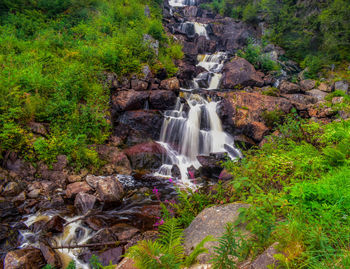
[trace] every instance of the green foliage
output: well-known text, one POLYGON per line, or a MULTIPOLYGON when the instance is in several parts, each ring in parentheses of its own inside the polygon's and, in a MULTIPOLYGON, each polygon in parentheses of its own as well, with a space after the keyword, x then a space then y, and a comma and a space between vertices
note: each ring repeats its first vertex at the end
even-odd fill
POLYGON ((317 56, 309 54, 305 58, 301 63, 301 65, 303 68, 307 68, 307 70, 305 73, 305 77, 308 78, 317 78, 319 73, 323 67, 323 61, 320 56, 317 56))
POLYGON ((115 264, 114 266, 110 260, 110 265, 106 266, 103 266, 99 260, 99 259, 96 255, 92 255, 89 261, 89 263, 92 269, 113 269, 117 266, 115 264))
MULTIPOLYGON (((74 260, 72 260, 65 269, 76 269, 76 265, 74 260)), ((53 265, 48 264, 46 265, 41 269, 55 269, 55 267, 51 266, 53 265)))
POLYGON ((158 2, 151 0, 146 1, 134 0, 123 1, 91 0, 78 1, 74 0, 51 1, 17 0, 4 0, 0 4, 0 160, 9 150, 17 152, 20 156, 32 161, 42 160, 50 164, 54 162, 58 154, 66 154, 73 166, 77 169, 86 166, 100 166, 96 151, 89 146, 104 143, 110 134, 109 111, 109 91, 103 84, 105 70, 115 72, 119 77, 141 72, 142 65, 147 64, 156 71, 163 68, 172 76, 177 70, 172 60, 183 57, 180 46, 166 36, 161 23, 161 10, 158 2), (50 134, 42 137, 34 136, 28 125, 32 121, 45 124, 50 134), (159 58, 144 40, 145 33, 160 41, 160 53, 159 58), (144 16, 144 8, 146 4, 151 8, 151 17, 144 16))
POLYGON ((286 116, 284 112, 280 110, 277 109, 277 110, 268 111, 268 110, 263 111, 262 116, 263 119, 267 127, 274 128, 282 124, 285 117, 286 116))
POLYGON ((159 228, 160 237, 155 241, 147 240, 139 241, 138 244, 128 249, 126 256, 133 259, 137 268, 144 269, 168 268, 171 269, 182 268, 190 265, 195 262, 197 255, 208 251, 202 246, 212 238, 207 237, 197 246, 189 256, 185 258, 183 244, 183 230, 176 219, 173 218, 168 220, 162 225, 159 228))
POLYGON ((247 247, 246 242, 243 238, 242 234, 236 231, 234 225, 231 223, 227 223, 225 229, 225 233, 219 239, 219 246, 214 247, 215 255, 211 261, 214 269, 227 269, 236 268, 238 262, 246 258, 247 256, 247 247))

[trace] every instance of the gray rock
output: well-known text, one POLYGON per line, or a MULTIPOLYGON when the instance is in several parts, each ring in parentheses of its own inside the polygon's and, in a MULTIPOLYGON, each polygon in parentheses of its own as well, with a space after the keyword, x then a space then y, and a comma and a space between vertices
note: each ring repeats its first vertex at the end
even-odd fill
POLYGON ((146 5, 144 11, 144 13, 146 17, 150 17, 151 13, 150 9, 148 5, 146 5))
POLYGON ((98 195, 98 199, 101 201, 109 203, 117 202, 121 201, 122 198, 124 194, 124 192, 123 188, 121 184, 116 177, 112 176, 107 176, 109 177, 100 177, 100 180, 98 181, 96 191, 98 195))
POLYGON ((20 186, 19 187, 18 183, 14 182, 9 182, 5 187, 3 190, 2 195, 5 196, 14 196, 18 195, 21 191, 20 186))
MULTIPOLYGON (((204 210, 195 218, 188 228, 184 231, 185 237, 185 242, 184 244, 186 253, 189 254, 206 236, 211 235, 217 239, 223 235, 227 223, 236 221, 239 215, 239 209, 250 207, 246 204, 227 204, 227 205, 211 207, 204 210)), ((199 255, 198 260, 199 262, 204 263, 210 260, 210 255, 214 253, 213 247, 218 246, 218 242, 215 241, 205 243, 205 247, 208 248, 209 252, 199 255)))
POLYGON ((286 94, 290 94, 299 93, 301 92, 301 88, 297 84, 287 81, 282 81, 278 87, 281 93, 286 94))
POLYGON ((349 88, 349 84, 345 81, 337 81, 334 86, 335 90, 340 90, 346 92, 344 93, 348 93, 349 88))
POLYGON ((77 194, 77 195, 74 202, 74 205, 79 213, 81 214, 85 214, 94 207, 96 201, 96 197, 93 195, 88 194, 83 192, 81 192, 77 194))
POLYGON ((300 83, 301 88, 305 91, 312 90, 316 85, 316 81, 314 80, 308 79, 306 80, 302 80, 300 83))
POLYGON ((276 249, 276 248, 278 245, 278 243, 275 243, 272 245, 267 249, 252 262, 249 268, 250 269, 260 269, 277 268, 277 267, 279 263, 274 256, 275 255, 279 253, 276 249))
POLYGON ((308 95, 316 98, 317 98, 318 101, 323 101, 327 95, 328 94, 324 92, 317 89, 313 89, 315 90, 311 90, 305 93, 308 95))
POLYGON ((155 39, 151 36, 147 34, 144 34, 143 38, 145 43, 148 44, 149 48, 150 48, 154 51, 157 56, 159 55, 159 41, 155 39))

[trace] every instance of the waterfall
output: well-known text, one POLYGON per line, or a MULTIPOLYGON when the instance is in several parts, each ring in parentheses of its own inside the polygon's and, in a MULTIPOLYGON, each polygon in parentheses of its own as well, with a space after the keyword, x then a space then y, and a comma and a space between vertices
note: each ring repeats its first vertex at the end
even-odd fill
POLYGON ((173 7, 178 7, 191 6, 195 6, 197 4, 197 0, 169 0, 169 5, 173 7))
POLYGON ((184 33, 185 33, 189 36, 192 37, 196 34, 200 35, 198 36, 203 36, 207 38, 209 41, 209 38, 206 27, 208 26, 205 24, 200 23, 196 22, 184 22, 179 25, 178 30, 179 30, 184 33))

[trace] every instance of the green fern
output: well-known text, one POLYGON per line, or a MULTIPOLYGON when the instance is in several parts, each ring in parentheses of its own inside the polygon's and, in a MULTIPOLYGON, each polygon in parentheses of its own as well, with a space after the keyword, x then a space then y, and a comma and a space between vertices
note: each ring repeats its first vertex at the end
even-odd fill
POLYGON ((125 256, 131 258, 135 263, 135 267, 142 269, 179 269, 194 263, 198 255, 207 251, 204 247, 205 243, 211 240, 211 238, 207 237, 201 242, 189 256, 185 258, 185 253, 183 245, 184 238, 183 231, 178 221, 174 218, 170 219, 164 224, 159 227, 159 231, 160 235, 158 239, 154 241, 148 240, 139 241, 137 245, 129 248, 125 256))
POLYGON ((195 248, 191 253, 190 255, 185 258, 184 264, 187 268, 188 265, 188 267, 195 263, 196 259, 200 254, 209 252, 208 251, 208 249, 204 247, 205 243, 212 241, 215 241, 215 238, 212 236, 206 236, 195 248))

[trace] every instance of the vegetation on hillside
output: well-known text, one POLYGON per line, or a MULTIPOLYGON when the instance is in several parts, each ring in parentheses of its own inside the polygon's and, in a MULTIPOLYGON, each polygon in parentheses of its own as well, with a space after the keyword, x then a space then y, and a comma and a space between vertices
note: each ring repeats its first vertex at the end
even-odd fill
POLYGON ((257 24, 263 21, 267 23, 265 38, 273 42, 278 44, 286 50, 288 57, 296 60, 302 63, 302 67, 308 67, 309 71, 306 75, 312 77, 316 77, 318 72, 323 68, 330 68, 333 63, 338 63, 344 61, 350 61, 350 6, 348 0, 337 0, 315 1, 304 0, 300 1, 290 0, 285 1, 269 0, 214 0, 201 6, 223 15, 240 19, 252 23, 257 24))
POLYGON ((0 161, 10 150, 30 161, 42 160, 50 164, 55 161, 58 154, 65 154, 77 168, 91 164, 97 168, 99 164, 98 156, 91 145, 105 142, 110 132, 108 107, 109 95, 108 89, 104 83, 104 71, 114 72, 120 76, 140 73, 143 64, 149 64, 154 72, 165 67, 170 77, 177 70, 171 59, 182 56, 181 47, 166 37, 161 22, 160 1, 152 0, 145 1, 137 0, 85 0, 81 1, 71 0, 55 1, 35 0, 2 0, 0 4, 0 161), (49 131, 43 138, 33 134, 28 126, 30 122, 43 123, 49 131), (144 39, 145 33, 160 41, 159 57, 144 39), (145 13, 146 3, 150 9, 150 18, 145 13))

